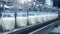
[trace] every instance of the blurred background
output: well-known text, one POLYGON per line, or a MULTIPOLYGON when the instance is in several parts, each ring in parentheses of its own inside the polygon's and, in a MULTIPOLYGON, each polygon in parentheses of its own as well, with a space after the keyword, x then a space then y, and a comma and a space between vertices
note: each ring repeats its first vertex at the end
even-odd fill
POLYGON ((60 34, 60 0, 0 0, 0 34, 60 34))

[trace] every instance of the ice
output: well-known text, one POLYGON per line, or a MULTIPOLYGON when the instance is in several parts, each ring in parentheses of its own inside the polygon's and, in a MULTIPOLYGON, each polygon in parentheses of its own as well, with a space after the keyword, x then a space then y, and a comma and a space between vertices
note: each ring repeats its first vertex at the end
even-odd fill
POLYGON ((23 27, 27 26, 27 17, 25 17, 19 16, 21 17, 17 17, 17 23, 18 27, 23 27))
POLYGON ((14 17, 5 17, 3 18, 2 19, 2 26, 3 30, 10 30, 14 29, 15 25, 15 21, 14 17))

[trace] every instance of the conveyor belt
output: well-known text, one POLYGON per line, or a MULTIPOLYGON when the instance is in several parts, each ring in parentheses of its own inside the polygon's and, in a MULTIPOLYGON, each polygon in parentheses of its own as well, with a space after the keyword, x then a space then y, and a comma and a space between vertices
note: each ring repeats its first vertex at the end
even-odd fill
POLYGON ((29 33, 30 34, 49 34, 51 30, 52 31, 55 27, 55 25, 59 23, 60 20, 56 20, 58 21, 55 21, 52 23, 45 26, 34 31, 29 33))
POLYGON ((11 34, 26 34, 31 32, 35 30, 43 27, 47 25, 53 23, 57 23, 53 21, 56 21, 60 19, 55 19, 55 20, 48 22, 40 24, 40 23, 33 25, 28 26, 24 28, 19 28, 9 32, 5 32, 4 34, 6 33, 11 34))
POLYGON ((45 26, 34 31, 28 34, 49 34, 50 31, 54 28, 55 24, 56 23, 52 23, 50 24, 49 24, 45 26))

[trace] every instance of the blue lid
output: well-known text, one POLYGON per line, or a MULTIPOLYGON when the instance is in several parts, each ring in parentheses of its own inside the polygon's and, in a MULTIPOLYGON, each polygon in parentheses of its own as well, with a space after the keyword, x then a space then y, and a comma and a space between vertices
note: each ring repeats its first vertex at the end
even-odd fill
POLYGON ((1 13, 14 13, 14 11, 12 10, 5 10, 1 13))
POLYGON ((37 11, 29 11, 28 14, 33 14, 37 13, 37 11))

